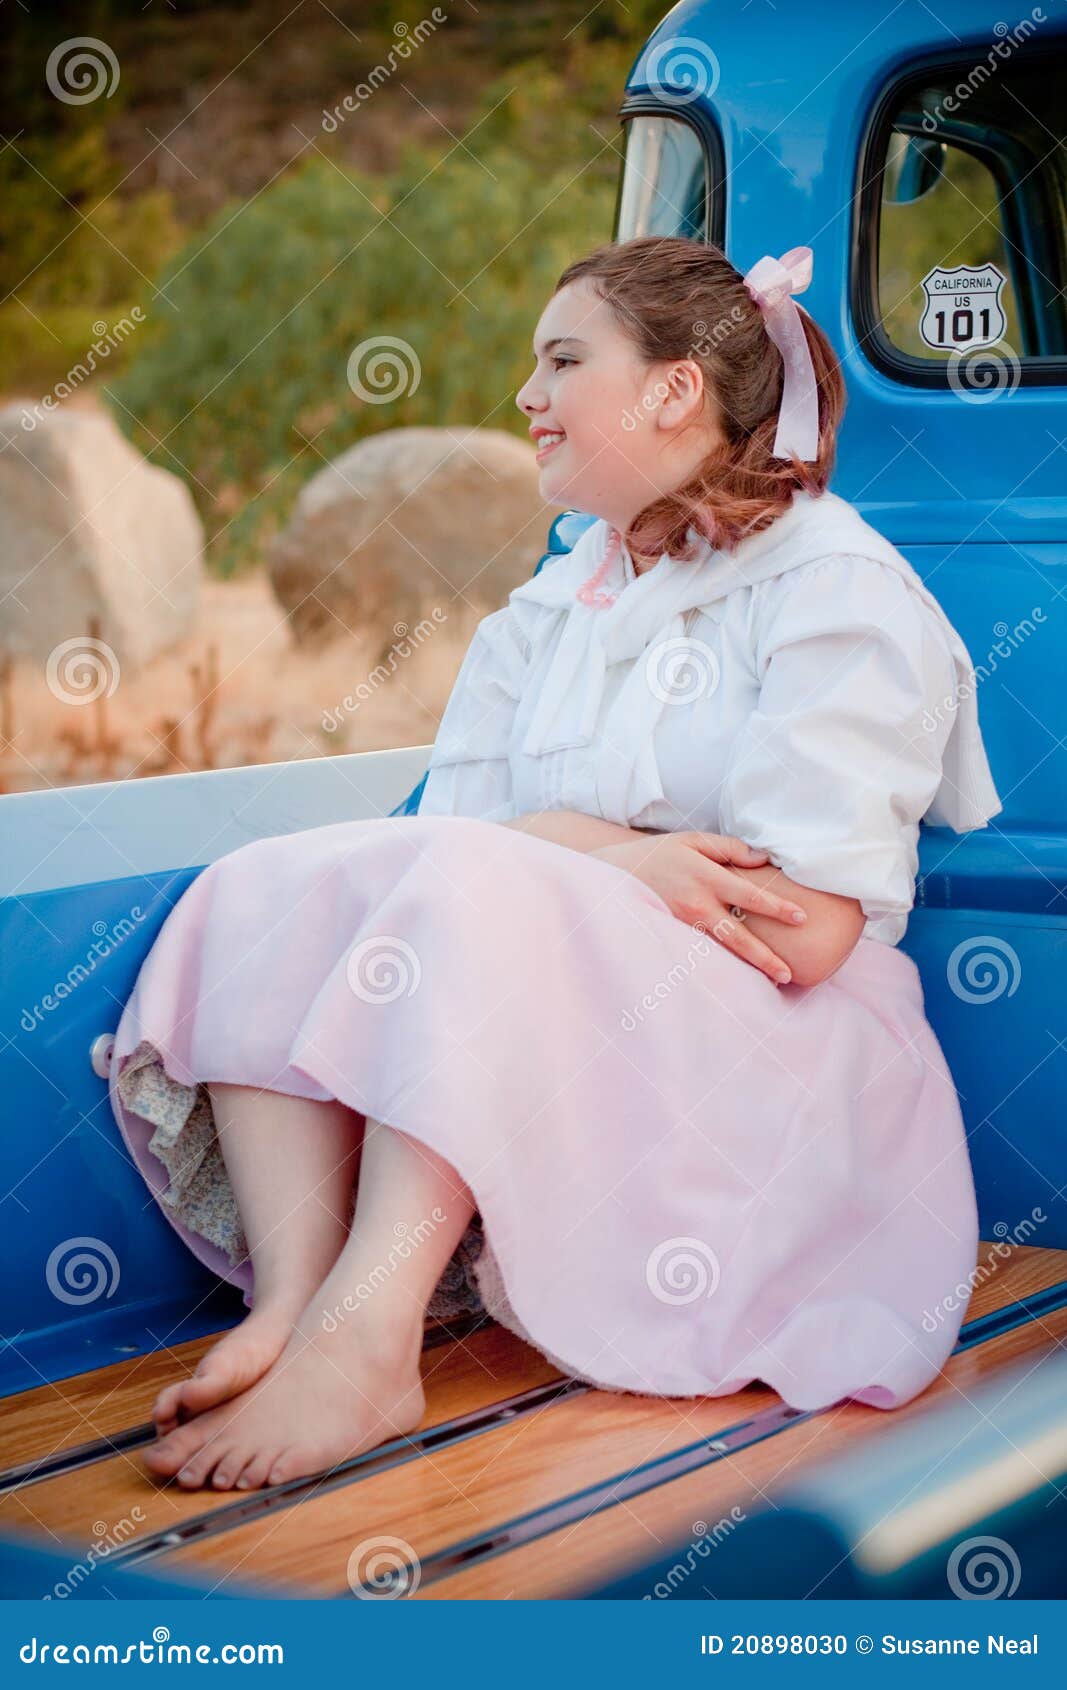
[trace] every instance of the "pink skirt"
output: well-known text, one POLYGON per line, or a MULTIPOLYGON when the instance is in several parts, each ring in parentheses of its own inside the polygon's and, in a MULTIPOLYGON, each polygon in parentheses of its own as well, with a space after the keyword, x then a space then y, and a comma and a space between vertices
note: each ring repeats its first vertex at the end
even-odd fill
POLYGON ((173 907, 143 965, 119 1024, 109 1086, 124 1139, 163 1211, 199 1258, 250 1296, 253 1272, 217 1141, 205 1081, 232 1082, 345 1105, 407 1134, 447 1159, 473 1191, 482 1228, 464 1241, 484 1308, 568 1372, 608 1389, 678 1397, 731 1394, 758 1378, 800 1410, 849 1397, 890 1409, 922 1392, 951 1353, 964 1312, 957 1290, 972 1275, 978 1246, 975 1195, 957 1094, 924 1006, 918 968, 902 950, 862 938, 838 972, 816 987, 778 986, 671 911, 659 895, 616 865, 478 818, 410 816, 347 822, 252 842, 207 866, 173 907))

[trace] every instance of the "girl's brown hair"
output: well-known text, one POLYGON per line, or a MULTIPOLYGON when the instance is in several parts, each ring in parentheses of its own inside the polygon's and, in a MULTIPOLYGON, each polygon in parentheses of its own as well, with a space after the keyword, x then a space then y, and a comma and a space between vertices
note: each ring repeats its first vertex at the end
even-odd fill
POLYGON ((731 551, 744 536, 767 527, 788 508, 796 488, 817 496, 828 486, 836 451, 836 435, 847 397, 838 360, 825 333, 804 310, 800 312, 813 363, 819 396, 819 444, 816 462, 774 458, 772 451, 783 385, 783 361, 741 276, 718 247, 684 238, 648 236, 603 246, 566 268, 553 291, 585 277, 611 309, 641 358, 651 362, 693 359, 703 371, 710 415, 717 405, 726 442, 712 451, 682 485, 649 504, 635 516, 624 537, 630 552, 656 557, 665 552, 689 562, 694 554, 686 539, 690 524, 717 547, 731 551))

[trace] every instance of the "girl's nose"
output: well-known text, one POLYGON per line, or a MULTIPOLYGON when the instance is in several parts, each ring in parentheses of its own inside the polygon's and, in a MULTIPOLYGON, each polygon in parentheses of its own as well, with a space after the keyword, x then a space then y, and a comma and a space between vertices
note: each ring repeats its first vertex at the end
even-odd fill
POLYGON ((531 414, 544 407, 543 402, 535 386, 535 378, 531 377, 518 392, 516 396, 517 407, 526 414, 531 414))

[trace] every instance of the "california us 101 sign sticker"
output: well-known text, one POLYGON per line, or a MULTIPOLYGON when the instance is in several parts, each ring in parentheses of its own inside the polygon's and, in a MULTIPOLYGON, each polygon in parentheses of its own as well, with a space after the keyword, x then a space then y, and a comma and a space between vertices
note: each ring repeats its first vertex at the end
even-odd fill
POLYGON ((1006 328, 1006 319, 1001 303, 1001 294, 1006 278, 996 265, 989 263, 976 267, 932 268, 921 282, 926 296, 919 327, 923 342, 935 349, 970 349, 990 345, 1002 339, 1006 328))

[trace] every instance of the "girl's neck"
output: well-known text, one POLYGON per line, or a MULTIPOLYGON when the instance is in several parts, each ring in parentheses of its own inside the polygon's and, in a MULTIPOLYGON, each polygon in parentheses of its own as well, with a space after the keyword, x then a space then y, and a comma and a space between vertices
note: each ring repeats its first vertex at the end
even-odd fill
POLYGON ((656 557, 630 552, 635 572, 639 575, 645 573, 659 562, 660 553, 656 557))
MULTIPOLYGON (((627 544, 626 549, 630 558, 635 574, 639 575, 644 573, 655 565, 659 560, 660 553, 653 555, 637 551, 631 546, 627 544)), ((625 529, 620 528, 618 531, 625 544, 625 529)))

